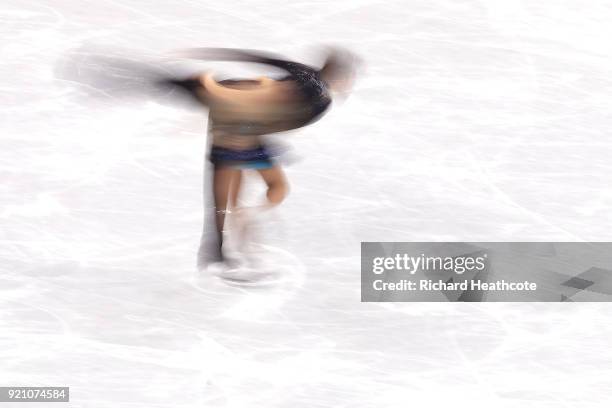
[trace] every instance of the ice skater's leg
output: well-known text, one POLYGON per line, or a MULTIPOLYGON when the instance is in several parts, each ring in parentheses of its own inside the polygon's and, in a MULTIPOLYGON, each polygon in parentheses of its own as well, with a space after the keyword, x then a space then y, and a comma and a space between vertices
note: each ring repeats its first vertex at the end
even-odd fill
POLYGON ((283 171, 280 166, 276 165, 269 168, 257 170, 263 179, 267 186, 267 192, 266 194, 268 206, 274 206, 279 204, 284 200, 288 193, 289 188, 283 171))
POLYGON ((266 202, 262 205, 251 207, 237 208, 235 212, 238 227, 235 231, 240 239, 242 251, 253 240, 252 231, 254 223, 264 215, 263 213, 281 203, 288 193, 288 184, 281 168, 275 165, 271 167, 257 170, 263 179, 267 186, 266 198, 266 202))
POLYGON ((231 210, 233 222, 232 233, 233 241, 238 245, 234 248, 244 255, 249 251, 249 247, 253 240, 253 228, 258 219, 261 223, 261 217, 271 209, 281 203, 287 195, 288 185, 282 169, 278 166, 257 170, 267 186, 266 201, 263 205, 252 207, 237 208, 237 202, 242 176, 240 170, 229 168, 216 168, 215 173, 215 200, 218 240, 220 244, 218 249, 221 259, 223 259, 221 247, 223 241, 228 212, 231 210))
POLYGON ((271 167, 257 170, 267 186, 266 196, 266 200, 264 204, 258 206, 240 209, 238 214, 241 226, 240 233, 242 245, 241 250, 246 257, 250 266, 257 269, 261 267, 262 259, 259 247, 251 245, 258 241, 257 234, 265 224, 265 230, 270 229, 270 222, 274 222, 277 215, 272 209, 278 206, 287 196, 289 189, 285 175, 280 166, 275 165, 271 167))
POLYGON ((217 165, 214 170, 213 189, 215 208, 215 217, 218 240, 218 256, 223 259, 222 247, 225 223, 227 214, 234 208, 239 194, 241 181, 242 177, 241 170, 226 166, 221 166, 217 165))

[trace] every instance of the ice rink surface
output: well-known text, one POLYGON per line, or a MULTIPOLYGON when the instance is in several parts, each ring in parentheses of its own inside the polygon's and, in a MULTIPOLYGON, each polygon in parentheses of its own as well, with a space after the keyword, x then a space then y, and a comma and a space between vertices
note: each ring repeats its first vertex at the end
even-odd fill
MULTIPOLYGON (((70 386, 72 407, 294 407, 471 407, 609 407, 612 397, 611 304, 481 304, 360 303, 360 241, 611 241, 612 171, 612 50, 610 46, 612 7, 607 1, 294 1, 54 1, 4 0, 0 10, 2 106, 0 172, 0 385, 70 386), (341 44, 359 54, 366 63, 350 98, 321 121, 290 136, 295 162, 287 168, 292 193, 276 214, 270 215, 259 241, 265 268, 282 272, 280 281, 256 287, 232 286, 195 268, 201 229, 206 114, 147 102, 87 102, 79 85, 56 78, 56 65, 68 51, 89 44, 155 54, 182 47, 215 46, 267 49, 307 62, 314 44, 341 44)), ((253 188, 249 199, 261 198, 261 189, 253 188)))

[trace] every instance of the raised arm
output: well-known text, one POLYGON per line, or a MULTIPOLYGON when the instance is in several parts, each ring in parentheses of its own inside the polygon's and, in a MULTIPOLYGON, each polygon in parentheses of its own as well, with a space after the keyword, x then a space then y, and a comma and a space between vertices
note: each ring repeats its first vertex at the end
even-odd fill
POLYGON ((249 81, 250 85, 246 86, 241 86, 239 81, 234 86, 226 86, 216 81, 211 73, 208 72, 201 75, 199 79, 210 102, 217 102, 241 105, 251 105, 263 103, 278 102, 288 97, 283 94, 287 91, 286 86, 265 76, 253 81, 249 81))

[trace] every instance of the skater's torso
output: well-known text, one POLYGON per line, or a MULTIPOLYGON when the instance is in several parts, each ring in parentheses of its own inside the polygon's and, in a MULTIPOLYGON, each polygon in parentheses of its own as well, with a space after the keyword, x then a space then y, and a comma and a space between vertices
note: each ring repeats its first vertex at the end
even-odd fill
POLYGON ((212 140, 212 145, 233 150, 246 150, 255 148, 261 145, 261 135, 248 135, 242 134, 234 129, 215 125, 215 122, 209 119, 209 133, 212 140))
MULTIPOLYGON (((213 103, 209 103, 209 132, 212 138, 212 145, 234 150, 246 150, 256 148, 262 145, 261 139, 262 135, 295 129, 317 119, 327 108, 331 101, 327 87, 320 77, 318 72, 304 65, 290 62, 280 61, 283 69, 288 71, 289 75, 277 81, 267 79, 268 87, 271 81, 280 91, 278 100, 270 101, 264 104, 251 104, 247 105, 224 100, 218 100, 213 103)), ((224 86, 235 89, 246 90, 261 86, 263 80, 226 80, 219 82, 224 86)))
MULTIPOLYGON (((210 104, 209 109, 208 129, 214 146, 235 150, 247 150, 261 146, 261 136, 278 131, 279 118, 283 119, 290 115, 295 103, 289 98, 285 98, 276 102, 255 105, 236 104, 226 101, 221 101, 210 104)), ((247 90, 261 83, 257 80, 225 80, 220 83, 225 86, 236 89, 247 90)))

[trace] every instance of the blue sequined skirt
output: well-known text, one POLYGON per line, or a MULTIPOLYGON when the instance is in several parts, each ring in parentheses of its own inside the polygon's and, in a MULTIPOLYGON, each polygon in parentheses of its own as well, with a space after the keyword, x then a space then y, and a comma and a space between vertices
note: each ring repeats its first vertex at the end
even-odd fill
POLYGON ((273 164, 271 155, 265 147, 261 146, 253 149, 241 150, 237 150, 214 146, 212 146, 209 158, 211 162, 216 166, 227 166, 248 169, 263 169, 272 167, 273 164))

